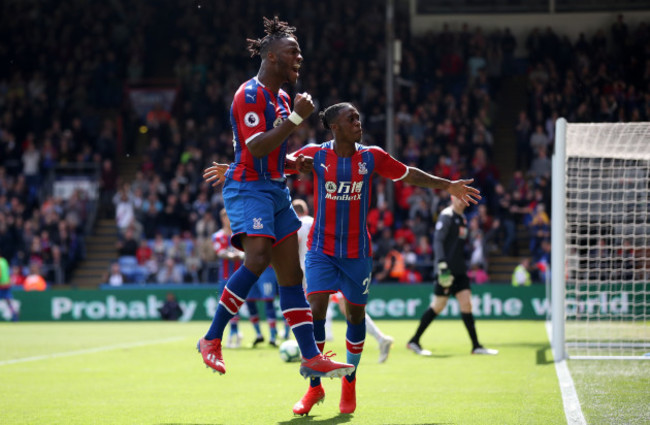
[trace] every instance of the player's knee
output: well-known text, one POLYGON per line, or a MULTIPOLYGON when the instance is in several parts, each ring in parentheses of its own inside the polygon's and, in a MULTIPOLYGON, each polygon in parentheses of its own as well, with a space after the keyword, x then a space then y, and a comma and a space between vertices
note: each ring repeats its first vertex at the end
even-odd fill
POLYGON ((329 298, 327 294, 318 293, 316 294, 311 294, 308 298, 314 320, 324 320, 326 317, 328 308, 329 298))
POLYGON ((259 276, 264 272, 270 263, 271 258, 270 253, 260 252, 251 252, 253 253, 246 252, 246 256, 244 261, 244 265, 252 272, 259 276))
POLYGON ((445 308, 447 304, 448 298, 436 297, 430 304, 430 308, 437 314, 439 314, 445 308))
POLYGON ((466 301, 468 302, 459 302, 459 308, 462 313, 471 313, 472 311, 472 306, 470 301, 466 301))
POLYGON ((347 319, 351 324, 356 325, 361 324, 365 319, 365 308, 361 307, 357 307, 359 308, 348 308, 348 313, 346 316, 347 319))

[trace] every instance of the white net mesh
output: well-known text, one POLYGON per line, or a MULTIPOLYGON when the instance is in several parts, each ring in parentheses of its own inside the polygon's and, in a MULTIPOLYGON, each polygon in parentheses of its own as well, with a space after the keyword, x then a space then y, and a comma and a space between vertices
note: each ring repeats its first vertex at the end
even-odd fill
POLYGON ((565 227, 566 261, 565 335, 568 356, 643 356, 650 351, 650 179, 650 123, 628 124, 568 124, 566 135, 566 223, 565 227))

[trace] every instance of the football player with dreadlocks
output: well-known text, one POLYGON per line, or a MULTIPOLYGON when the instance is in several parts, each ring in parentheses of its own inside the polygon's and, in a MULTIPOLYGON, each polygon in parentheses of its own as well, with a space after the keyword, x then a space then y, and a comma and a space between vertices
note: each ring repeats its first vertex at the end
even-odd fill
MULTIPOLYGON (((286 185, 285 166, 288 136, 314 111, 314 105, 308 93, 296 94, 292 112, 290 97, 281 87, 285 83, 296 84, 303 59, 300 47, 293 27, 275 17, 272 21, 264 17, 265 37, 247 41, 251 56, 261 56, 261 64, 257 75, 241 85, 235 94, 230 113, 233 136, 235 159, 218 183, 224 182, 223 198, 232 229, 231 244, 245 253, 244 264, 230 277, 222 294, 212 323, 206 335, 196 344, 206 365, 222 375, 226 371, 221 348, 224 329, 230 318, 234 316, 244 302, 249 291, 270 263, 278 278, 281 310, 296 338, 303 358, 299 372, 305 377, 342 377, 353 372, 355 368, 352 364, 333 362, 329 353, 322 355, 315 342, 312 312, 306 300, 302 285, 303 275, 299 261, 297 231, 301 228, 301 223, 292 207, 289 191, 286 185)), ((300 157, 291 165, 301 170, 309 170, 313 163, 310 158, 300 157)))

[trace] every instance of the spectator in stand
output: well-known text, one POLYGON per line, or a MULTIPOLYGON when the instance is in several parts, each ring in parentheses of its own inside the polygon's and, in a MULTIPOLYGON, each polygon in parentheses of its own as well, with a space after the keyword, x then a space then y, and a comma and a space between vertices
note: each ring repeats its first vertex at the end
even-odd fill
POLYGON ((544 130, 543 123, 538 123, 535 128, 535 132, 530 136, 530 151, 534 152, 538 152, 541 150, 547 151, 550 144, 550 140, 544 130))
POLYGON ((129 226, 127 227, 121 240, 117 241, 117 251, 119 256, 131 256, 135 257, 137 253, 138 249, 138 241, 135 235, 133 228, 129 226))
POLYGON ((183 283, 183 274, 180 269, 175 262, 173 258, 166 258, 163 266, 158 272, 156 278, 159 284, 171 283, 178 284, 183 283))
POLYGON ((149 245, 147 240, 143 238, 140 241, 135 254, 139 266, 145 266, 149 260, 151 260, 153 256, 153 251, 149 245))
POLYGON ((181 238, 180 234, 174 234, 171 239, 171 242, 167 248, 165 256, 172 259, 177 264, 184 264, 187 256, 191 248, 190 244, 186 241, 181 238))
POLYGON ((631 239, 626 237, 622 242, 622 246, 617 251, 618 263, 615 269, 621 270, 619 278, 625 280, 632 280, 634 277, 634 270, 637 268, 636 263, 636 252, 631 239))
POLYGON ((369 230, 371 235, 376 235, 380 232, 385 228, 392 228, 394 223, 394 218, 393 213, 389 210, 386 202, 378 202, 377 207, 371 209, 368 213, 367 221, 369 230))
POLYGON ((524 257, 521 261, 515 268, 512 275, 512 286, 516 287, 519 286, 531 286, 532 282, 530 271, 530 258, 524 257))
POLYGON ((471 283, 476 284, 483 284, 489 281, 489 278, 487 273, 481 264, 471 264, 470 269, 467 273, 471 283))
MULTIPOLYGON (((143 211, 142 222, 144 238, 149 239, 154 239, 156 234, 160 231, 160 209, 162 209, 162 205, 158 208, 155 202, 150 202, 149 200, 145 200, 143 204, 143 211)), ((155 195, 149 195, 154 197, 155 199, 155 195)))
POLYGON ((499 221, 490 215, 486 204, 479 204, 477 207, 477 213, 476 218, 478 222, 478 225, 484 236, 484 250, 489 253, 498 251, 497 241, 499 229, 499 221))
POLYGON ((132 201, 130 197, 128 185, 124 185, 116 195, 116 200, 114 197, 115 211, 116 209, 115 215, 116 223, 119 231, 123 234, 127 228, 135 219, 135 210, 132 201))
POLYGON ((99 186, 100 192, 100 203, 99 210, 104 218, 114 217, 114 210, 115 206, 112 201, 114 198, 118 184, 118 175, 113 165, 112 159, 103 159, 99 186))
POLYGON ((531 124, 525 111, 520 111, 518 117, 518 121, 515 128, 516 148, 516 168, 528 168, 531 160, 531 145, 530 141, 531 135, 531 124))
POLYGON ((545 178, 550 178, 552 169, 552 161, 548 158, 546 148, 540 148, 537 152, 537 154, 532 163, 530 169, 530 174, 534 179, 545 178))
POLYGON ((550 240, 550 220, 545 210, 545 205, 539 202, 536 206, 532 215, 532 219, 528 228, 530 236, 530 240, 529 249, 533 258, 539 257, 542 253, 541 249, 542 241, 546 240, 550 240))
POLYGON ((103 280, 111 286, 119 287, 126 283, 126 279, 121 270, 120 266, 118 262, 113 262, 110 267, 108 272, 107 271, 103 280))
POLYGON ((36 148, 33 133, 29 133, 26 141, 24 142, 25 148, 22 155, 23 169, 22 173, 25 177, 29 192, 30 201, 34 201, 40 184, 40 162, 41 158, 40 151, 36 148))
POLYGON ((203 267, 203 263, 197 251, 195 246, 192 246, 188 254, 185 258, 184 269, 185 269, 184 280, 187 283, 201 283, 201 274, 203 267))
POLYGON ((11 271, 10 278, 11 286, 19 287, 23 287, 24 283, 26 277, 23 272, 23 268, 19 265, 15 265, 11 266, 11 271))
MULTIPOLYGON (((511 194, 510 211, 512 215, 515 222, 515 226, 522 224, 526 224, 526 220, 532 210, 530 206, 530 199, 522 196, 520 192, 516 191, 511 194)), ((525 194, 528 198, 529 193, 525 194)))
POLYGON ((397 241, 397 243, 403 247, 411 247, 415 244, 416 240, 416 236, 412 229, 413 225, 413 220, 407 220, 402 227, 398 228, 394 232, 393 238, 397 241))
POLYGON ((485 253, 484 235, 479 222, 478 216, 473 216, 469 223, 469 235, 468 239, 470 244, 470 257, 469 266, 480 265, 483 269, 487 269, 487 259, 485 253))
POLYGON ((403 278, 406 268, 401 246, 396 246, 389 251, 384 259, 383 269, 374 277, 381 283, 398 282, 403 278))
POLYGON ((511 197, 509 193, 507 193, 501 184, 497 184, 495 188, 496 202, 496 212, 495 216, 498 222, 498 229, 497 233, 498 237, 501 241, 502 253, 504 255, 512 255, 512 249, 517 250, 515 242, 516 232, 516 223, 514 215, 511 197))
POLYGON ((406 267, 404 273, 401 278, 400 283, 414 284, 421 283, 423 280, 421 273, 416 269, 415 263, 406 263, 406 267))

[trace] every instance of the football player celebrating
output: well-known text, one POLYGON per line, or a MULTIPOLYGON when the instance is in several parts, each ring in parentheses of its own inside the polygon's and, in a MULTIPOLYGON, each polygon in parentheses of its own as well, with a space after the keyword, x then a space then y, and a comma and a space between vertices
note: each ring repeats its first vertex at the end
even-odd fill
MULTIPOLYGON (((372 177, 376 174, 388 178, 427 188, 446 190, 465 203, 476 203, 480 198, 478 190, 468 186, 473 180, 451 181, 433 176, 413 167, 409 167, 395 159, 378 146, 365 146, 360 143, 363 135, 359 112, 351 103, 340 103, 331 106, 320 113, 323 125, 333 133, 334 139, 319 145, 314 144, 306 145, 290 156, 294 158, 300 155, 313 158, 314 194, 314 220, 307 243, 308 247, 305 262, 307 297, 313 312, 315 338, 321 352, 325 344, 325 321, 330 295, 340 291, 345 300, 347 362, 358 367, 363 349, 366 332, 366 307, 371 279, 372 263, 371 239, 367 226, 367 215, 371 198, 372 177)), ((294 413, 302 415, 308 414, 313 405, 323 400, 325 393, 319 378, 312 378, 307 393, 294 407, 294 413)), ((341 413, 353 413, 356 408, 356 371, 342 379, 342 390, 339 408, 341 413)))
POLYGON ((221 346, 224 329, 229 320, 238 312, 251 288, 271 263, 278 279, 281 309, 297 340, 303 357, 299 372, 306 377, 341 377, 354 371, 354 365, 336 362, 320 353, 314 339, 312 312, 306 300, 302 285, 303 275, 298 257, 297 231, 302 225, 292 207, 284 170, 288 136, 293 133, 301 122, 313 112, 314 105, 309 94, 298 94, 295 99, 294 110, 290 111, 290 98, 281 87, 285 82, 296 84, 303 57, 293 28, 276 17, 272 20, 264 18, 266 36, 261 39, 248 40, 248 48, 252 56, 260 55, 261 64, 257 75, 242 84, 235 94, 230 113, 234 139, 235 160, 216 183, 224 181, 223 196, 226 210, 232 226, 232 245, 245 252, 244 263, 229 279, 222 294, 212 323, 205 336, 196 344, 206 366, 221 374, 226 372, 221 346))

